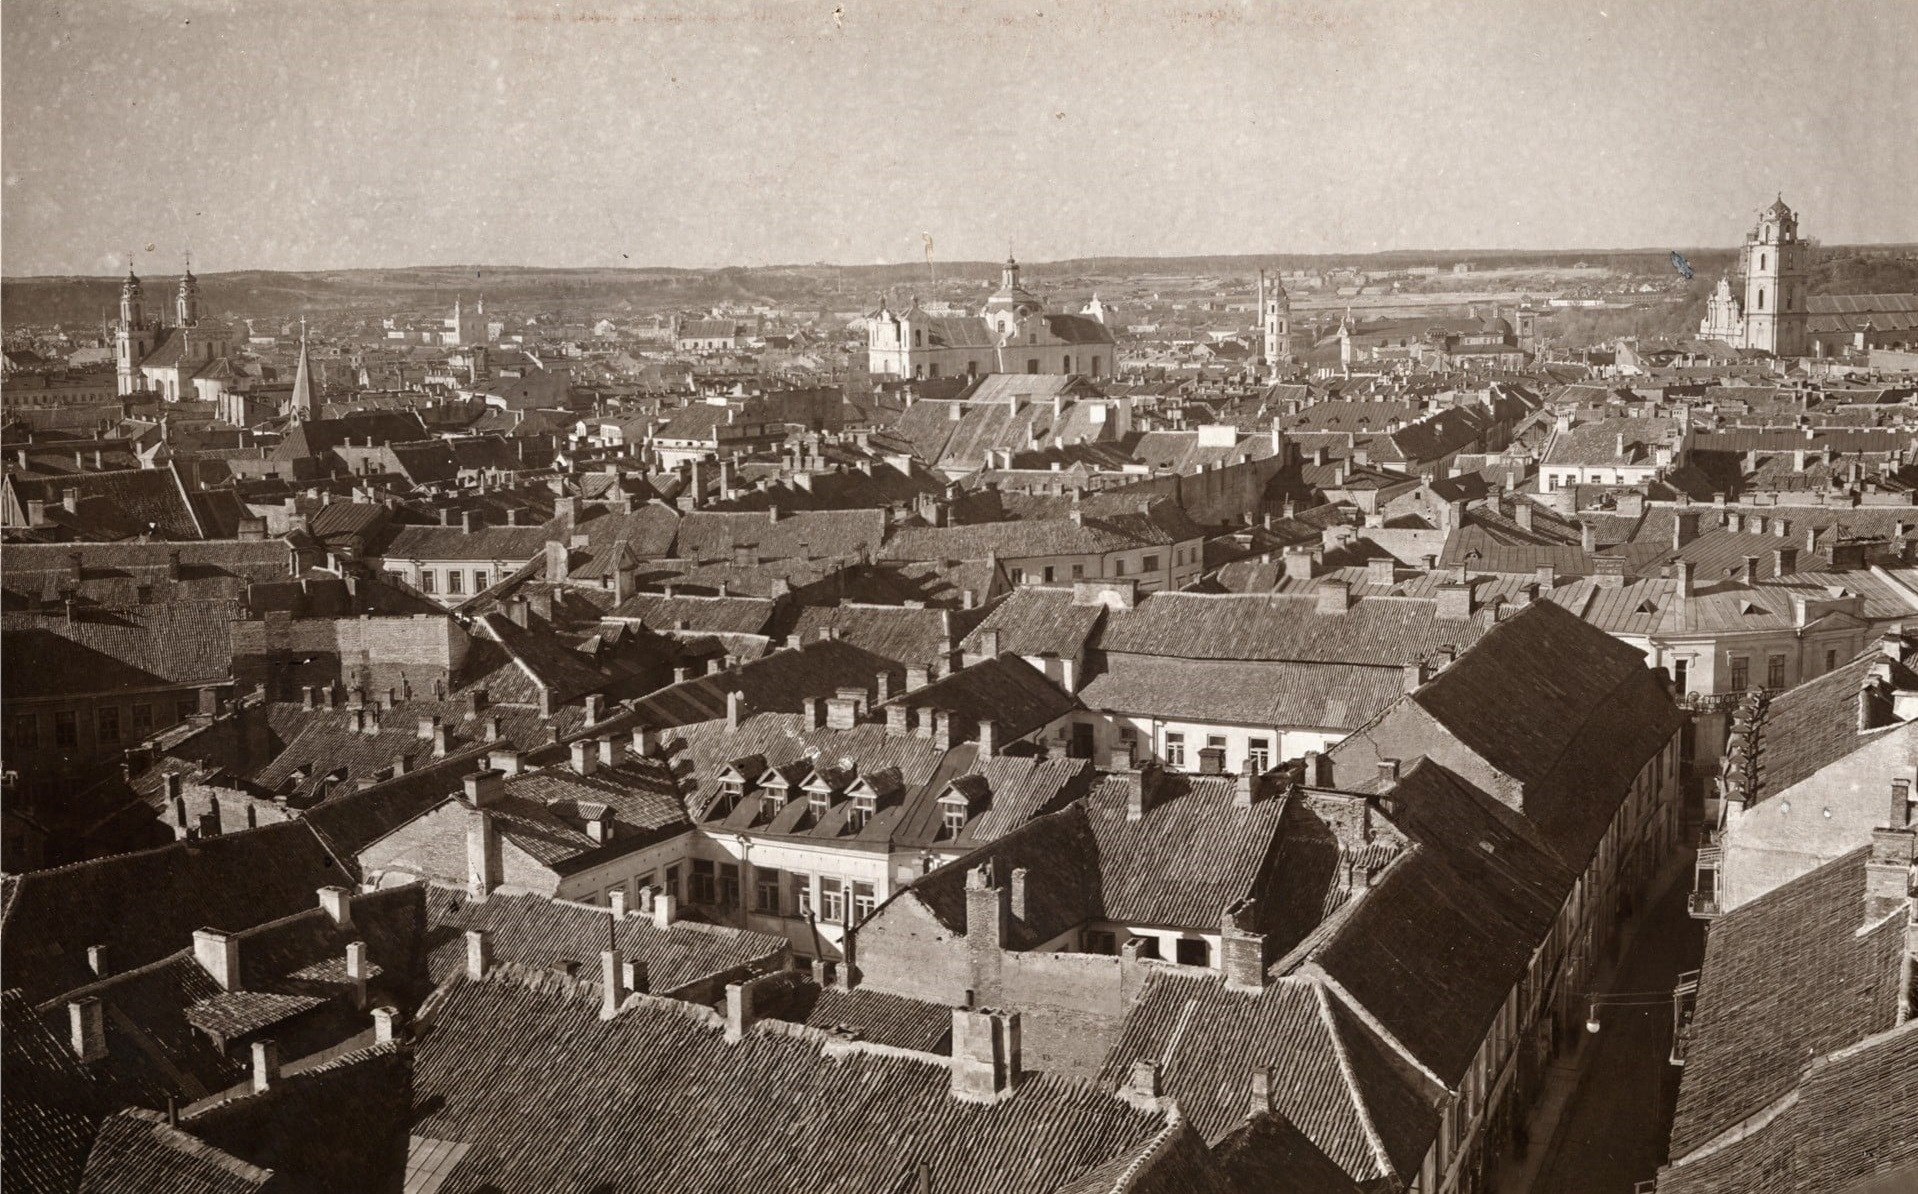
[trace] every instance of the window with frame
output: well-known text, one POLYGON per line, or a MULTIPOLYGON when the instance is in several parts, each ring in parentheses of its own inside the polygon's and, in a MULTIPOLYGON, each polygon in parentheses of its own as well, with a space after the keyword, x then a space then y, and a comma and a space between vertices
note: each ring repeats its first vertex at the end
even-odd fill
POLYGON ((782 873, 774 869, 761 869, 755 874, 756 908, 758 912, 771 915, 781 915, 781 901, 782 873))
POLYGON ((33 749, 39 746, 39 715, 35 713, 16 714, 11 720, 12 742, 17 749, 33 749))
POLYGON ((853 907, 855 924, 862 922, 871 915, 876 907, 876 890, 874 884, 866 882, 854 882, 853 887, 853 907))
POLYGON ((1070 354, 1065 354, 1062 358, 1062 374, 1070 374, 1072 361, 1070 354))
POLYGON ((1083 950, 1087 953, 1105 955, 1117 954, 1117 945, 1115 933, 1105 930, 1087 930, 1084 934, 1083 950))
POLYGON ((849 826, 852 833, 862 831, 870 822, 876 811, 876 796, 862 793, 853 797, 849 817, 849 826))
POLYGON ((153 731, 153 708, 151 703, 136 703, 131 706, 131 728, 135 739, 143 739, 153 731))
POLYGON ((73 711, 56 711, 54 715, 54 741, 56 746, 69 747, 77 745, 77 718, 73 711))
POLYGON ((1154 572, 1159 570, 1160 562, 1160 558, 1157 554, 1144 556, 1142 562, 1142 571, 1147 572, 1154 572))
POLYGON ((1166 765, 1181 769, 1185 764, 1185 740, 1182 732, 1166 732, 1164 739, 1164 749, 1166 765))
POLYGON ((1085 571, 1085 566, 1081 563, 1076 563, 1071 566, 1071 573, 1072 579, 1077 580, 1084 579, 1085 571))
POLYGON ((1271 765, 1270 744, 1268 739, 1262 738, 1248 738, 1247 759, 1254 772, 1261 773, 1268 771, 1271 765))
POLYGON ((718 888, 719 903, 723 906, 734 907, 741 904, 741 883, 740 868, 737 864, 723 863, 719 865, 718 888))
POLYGON ((838 878, 823 877, 820 881, 820 904, 819 919, 825 923, 836 924, 842 922, 846 910, 844 886, 838 878))
POLYGON ((489 586, 489 572, 477 569, 473 574, 473 589, 475 593, 483 592, 489 586))
POLYGON ((1786 687, 1786 656, 1774 654, 1769 657, 1767 667, 1767 678, 1766 687, 1774 689, 1781 689, 1786 687))
POLYGON ((1177 940, 1175 947, 1175 959, 1178 964, 1199 967, 1210 966, 1210 949, 1209 942, 1202 938, 1187 938, 1183 937, 1177 940))
POLYGON ((813 915, 813 904, 811 888, 811 875, 801 873, 790 873, 788 877, 790 888, 791 905, 794 911, 794 915, 803 919, 813 915))
POLYGON ((118 706, 105 706, 96 709, 96 723, 99 740, 103 743, 119 743, 121 733, 120 712, 118 706))
POLYGON ((1829 649, 1825 652, 1824 663, 1824 670, 1828 672, 1836 669, 1838 652, 1834 649, 1829 649))
POLYGON ((1222 735, 1208 735, 1206 740, 1207 748, 1212 749, 1224 750, 1227 744, 1226 737, 1222 735))
POLYGON ((1161 957, 1159 938, 1154 935, 1143 935, 1130 939, 1137 942, 1136 955, 1141 958, 1157 959, 1161 957))
POLYGON ((963 832, 968 816, 968 808, 962 800, 941 801, 942 838, 955 839, 963 832))
POLYGON ((1750 688, 1750 663, 1749 658, 1742 656, 1733 656, 1730 660, 1730 691, 1735 692, 1744 692, 1750 688))
POLYGON ((433 570, 422 569, 419 575, 419 587, 421 592, 429 595, 437 593, 437 579, 436 574, 433 570))
POLYGON ((1042 575, 1044 583, 1050 584, 1055 581, 1055 566, 1043 566, 1042 575))
POLYGON ((1039 374, 1040 361, 1036 358, 1028 358, 1026 372, 1029 374, 1039 374))
POLYGON ((1017 585, 1023 584, 1025 580, 1025 574, 1023 569, 1018 567, 1009 568, 1009 577, 1012 584, 1017 585))
POLYGON ((1091 364, 1090 371, 1092 376, 1096 377, 1101 375, 1102 369, 1102 358, 1095 354, 1091 359, 1091 364))
POLYGON ((463 593, 463 573, 457 569, 448 569, 446 573, 446 594, 451 595, 459 595, 463 593))
POLYGON ((831 803, 829 794, 822 792, 811 792, 808 797, 812 823, 816 825, 822 821, 830 811, 831 803))
POLYGON ((712 904, 716 902, 716 874, 715 865, 711 860, 695 859, 691 865, 690 888, 690 897, 693 903, 712 904))
POLYGON ((1115 577, 1124 577, 1127 572, 1127 563, 1123 558, 1119 558, 1114 561, 1114 573, 1115 577))

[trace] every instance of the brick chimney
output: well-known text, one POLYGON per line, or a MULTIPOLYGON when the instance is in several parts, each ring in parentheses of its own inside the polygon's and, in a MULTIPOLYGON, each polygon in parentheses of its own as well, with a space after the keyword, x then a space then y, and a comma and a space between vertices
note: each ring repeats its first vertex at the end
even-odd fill
POLYGON ((662 889, 654 894, 651 903, 651 910, 654 927, 661 930, 669 929, 677 921, 677 897, 669 891, 662 889))
POLYGON ((489 931, 473 929, 465 932, 467 966, 466 971, 468 979, 476 981, 483 979, 493 964, 491 937, 489 931))
POLYGON ((990 719, 982 719, 978 722, 977 733, 977 749, 978 757, 983 758, 991 757, 999 753, 999 730, 996 722, 990 719))
POLYGON ((1909 784, 1906 779, 1893 780, 1887 827, 1873 830, 1866 868, 1865 913, 1868 922, 1876 921, 1907 908, 1910 897, 1911 874, 1914 861, 1918 861, 1918 837, 1910 823, 1909 784))
POLYGON ((1680 559, 1673 562, 1673 571, 1677 592, 1680 597, 1688 598, 1695 595, 1695 584, 1693 563, 1688 560, 1680 559))
POLYGON ((1136 779, 1128 775, 1127 798, 1127 820, 1135 822, 1142 820, 1145 814, 1157 801, 1164 778, 1162 769, 1156 760, 1145 760, 1136 773, 1136 779))
POLYGON ((108 1056, 104 1019, 104 1005, 98 997, 86 996, 68 1003, 71 1045, 77 1060, 88 1065, 103 1060, 108 1056))
POLYGON ((1798 549, 1794 547, 1782 547, 1773 550, 1772 555, 1773 576, 1784 577, 1794 575, 1798 549))
POLYGON ((229 992, 242 989, 239 936, 209 928, 204 928, 193 931, 195 960, 221 989, 229 992))
POLYGON ((351 990, 353 1006, 358 1010, 366 1007, 369 972, 366 943, 362 941, 353 941, 346 944, 344 956, 344 967, 348 983, 351 990))
POLYGON ((726 717, 728 729, 736 731, 740 727, 744 714, 744 693, 736 689, 728 692, 726 697, 727 705, 726 717))
POLYGON ((1275 1067, 1263 1065, 1254 1067, 1251 1075, 1248 1117, 1274 1113, 1277 1108, 1277 1080, 1275 1067))
POLYGON ((1672 546, 1674 550, 1682 549, 1697 538, 1699 529, 1699 512, 1691 510, 1678 510, 1674 516, 1672 546))
POLYGON ((637 725, 632 729, 631 746, 632 754, 639 757, 653 757, 659 750, 658 730, 654 727, 645 725, 637 725))
POLYGON ((1471 618, 1475 610, 1474 587, 1470 582, 1439 585, 1436 596, 1437 601, 1436 612, 1438 618, 1449 620, 1465 620, 1471 618))
POLYGON ((1283 553, 1284 574, 1287 579, 1298 581, 1310 580, 1318 574, 1319 559, 1316 553, 1307 548, 1287 548, 1283 553))
POLYGON ((256 1093, 265 1092, 278 1083, 281 1076, 278 1044, 270 1039, 253 1042, 251 1049, 252 1063, 252 1090, 256 1093))
POLYGON ((1266 983, 1265 935, 1255 929, 1257 911, 1255 901, 1244 897, 1231 905, 1223 913, 1221 925, 1221 961, 1227 987, 1242 990, 1261 989, 1266 983))
POLYGON ((624 766, 626 749, 625 744, 613 736, 609 735, 596 741, 600 766, 608 768, 616 768, 624 766))
POLYGON ((599 760, 594 744, 589 740, 578 740, 570 743, 570 761, 572 770, 578 775, 589 776, 596 772, 599 760))
POLYGON ((602 998, 600 1018, 605 1021, 616 1016, 627 995, 626 976, 622 955, 618 949, 601 950, 601 990, 602 998))
POLYGON ((399 1039, 399 1030, 400 1012, 396 1007, 383 1006, 372 1009, 371 1015, 376 1043, 386 1043, 399 1039))
POLYGON ((728 983, 725 989, 724 1036, 727 1043, 738 1044, 750 1029, 754 1021, 753 992, 749 985, 742 983, 728 983))
POLYGON ((351 928, 353 924, 352 916, 353 892, 348 887, 333 885, 318 889, 319 904, 328 914, 336 926, 344 929, 351 928))
POLYGON ((1008 913, 1011 918, 1022 922, 1027 919, 1028 870, 1022 866, 1011 870, 1008 900, 1008 913))
POLYGON ((1144 1110, 1158 1110, 1162 1089, 1160 1064, 1156 1059, 1142 1058, 1134 1060, 1125 1084, 1118 1092, 1119 1097, 1129 1104, 1144 1110))
POLYGON ((1018 1013, 955 1008, 952 1014, 952 1050, 951 1093, 954 1098, 971 1102, 996 1102, 1012 1094, 1023 1073, 1020 1020, 1018 1013))
POLYGON ((1351 605, 1350 585, 1342 580, 1322 580, 1316 588, 1316 610, 1321 615, 1340 614, 1348 611, 1351 605))

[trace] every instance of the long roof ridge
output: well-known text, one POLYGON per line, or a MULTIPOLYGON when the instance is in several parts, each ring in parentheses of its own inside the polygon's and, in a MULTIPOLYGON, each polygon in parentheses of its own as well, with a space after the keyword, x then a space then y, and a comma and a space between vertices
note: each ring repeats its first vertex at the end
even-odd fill
POLYGON ((1409 1065, 1439 1088, 1453 1096, 1459 1092, 1444 1081, 1422 1061, 1335 978, 1316 962, 1307 962, 1302 969, 1306 976, 1318 981, 1339 997, 1341 1003, 1346 1007, 1409 1065))
POLYGON ((1324 983, 1314 982, 1312 986, 1316 999, 1318 1012, 1333 1048, 1333 1053, 1352 1104, 1376 1163, 1382 1172, 1397 1176, 1397 1171, 1391 1160, 1364 1098, 1348 1051, 1339 1031, 1330 1003, 1331 998, 1324 983))

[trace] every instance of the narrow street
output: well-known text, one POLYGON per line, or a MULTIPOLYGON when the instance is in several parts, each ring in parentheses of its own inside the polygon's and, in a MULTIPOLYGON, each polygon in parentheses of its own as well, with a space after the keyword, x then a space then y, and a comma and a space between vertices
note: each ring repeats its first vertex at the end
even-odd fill
MULTIPOLYGON (((1531 1190, 1541 1194, 1630 1194, 1636 1182, 1654 1177, 1665 1156, 1682 1068, 1669 1064, 1673 1013, 1669 999, 1645 1006, 1600 1008, 1601 1032, 1587 1038, 1578 1061, 1582 1073, 1531 1190)), ((1686 915, 1686 882, 1673 883, 1652 908, 1604 990, 1670 992, 1681 972, 1698 968, 1703 953, 1704 925, 1686 915)))

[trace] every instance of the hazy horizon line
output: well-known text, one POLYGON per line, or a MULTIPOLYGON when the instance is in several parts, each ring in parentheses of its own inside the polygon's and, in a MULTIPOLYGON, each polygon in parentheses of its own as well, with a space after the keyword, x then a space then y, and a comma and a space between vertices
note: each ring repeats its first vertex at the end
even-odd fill
MULTIPOLYGON (((911 259, 890 262, 796 261, 759 264, 685 265, 649 264, 625 265, 554 265, 457 262, 307 267, 303 268, 245 267, 196 273, 196 278, 215 278, 245 273, 300 275, 441 270, 648 272, 710 273, 739 270, 920 268, 925 262, 911 259)), ((1297 252, 1137 253, 1104 253, 1052 259, 1017 258, 1022 268, 1112 260, 1184 261, 1210 259, 1331 258, 1363 258, 1410 254, 1436 256, 1475 255, 1543 255, 1577 253, 1628 255, 1674 252, 1736 252, 1743 243, 1727 245, 1656 245, 1613 247, 1573 246, 1554 248, 1391 248, 1357 251, 1297 252)), ((114 280, 121 274, 16 274, 0 269, 0 281, 114 280)), ((1877 249, 1918 248, 1918 241, 1819 242, 1823 249, 1877 249)), ((996 268, 1004 263, 996 259, 964 258, 935 262, 939 268, 968 267, 996 268)), ((185 271, 168 268, 139 276, 178 277, 185 271)))

